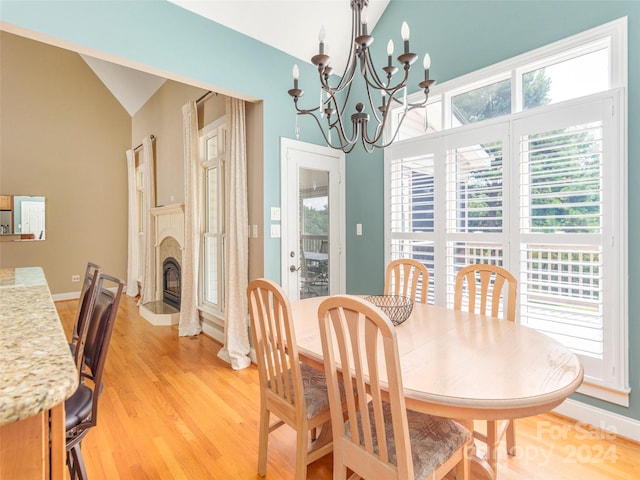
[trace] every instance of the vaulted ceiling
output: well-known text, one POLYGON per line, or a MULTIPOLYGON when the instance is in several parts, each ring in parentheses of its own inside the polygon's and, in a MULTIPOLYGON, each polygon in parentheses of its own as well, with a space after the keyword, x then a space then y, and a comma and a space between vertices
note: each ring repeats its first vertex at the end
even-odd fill
MULTIPOLYGON (((310 58, 317 52, 318 40, 317 32, 324 26, 326 33, 326 47, 337 70, 346 62, 351 32, 351 17, 350 0, 169 0, 170 2, 204 17, 226 26, 291 55, 303 62, 310 62, 310 58)), ((160 88, 165 79, 102 60, 87 56, 82 57, 131 116, 160 88)), ((372 30, 384 11, 390 0, 369 0, 368 11, 369 30, 372 30)))

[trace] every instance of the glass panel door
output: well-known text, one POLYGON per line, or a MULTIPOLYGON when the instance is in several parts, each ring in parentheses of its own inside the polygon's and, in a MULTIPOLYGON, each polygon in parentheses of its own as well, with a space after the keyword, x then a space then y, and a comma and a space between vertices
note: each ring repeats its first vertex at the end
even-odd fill
POLYGON ((329 258, 330 253, 329 244, 330 239, 329 172, 303 168, 299 168, 299 180, 299 223, 300 254, 299 299, 329 295, 329 290, 330 265, 329 258))
POLYGON ((343 293, 345 284, 344 261, 341 254, 344 241, 344 189, 341 179, 344 174, 344 154, 328 148, 287 139, 283 139, 282 160, 282 196, 281 200, 282 250, 282 286, 292 300, 343 293))

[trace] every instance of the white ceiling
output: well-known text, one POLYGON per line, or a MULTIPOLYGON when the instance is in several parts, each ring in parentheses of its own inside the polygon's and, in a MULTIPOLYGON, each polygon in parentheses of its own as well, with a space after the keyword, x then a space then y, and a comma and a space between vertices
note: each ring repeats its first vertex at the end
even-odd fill
MULTIPOLYGON (((310 58, 317 53, 319 31, 323 25, 326 32, 326 53, 331 56, 334 67, 339 73, 346 63, 351 33, 351 17, 350 0, 169 0, 170 2, 204 17, 226 26, 291 55, 303 62, 310 62, 310 58)), ((161 86, 165 79, 91 57, 82 56, 111 92, 120 102, 130 115, 135 114, 138 110, 161 86)), ((369 32, 373 29, 384 11, 390 0, 369 0, 368 11, 369 32)))
MULTIPOLYGON (((351 0, 169 0, 170 2, 204 17, 233 29, 309 63, 312 56, 318 53, 318 35, 323 25, 326 31, 325 52, 332 57, 332 64, 337 71, 341 71, 346 62, 351 38, 351 0)), ((390 0, 370 0, 367 8, 369 31, 372 31, 388 4, 390 0)))

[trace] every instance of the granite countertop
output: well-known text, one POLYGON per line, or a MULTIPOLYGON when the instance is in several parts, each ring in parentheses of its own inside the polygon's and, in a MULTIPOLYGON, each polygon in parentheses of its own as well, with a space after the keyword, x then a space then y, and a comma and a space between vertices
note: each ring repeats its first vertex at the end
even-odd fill
POLYGON ((42 269, 38 267, 0 269, 0 426, 28 417, 50 408, 63 401, 73 394, 78 384, 78 376, 69 347, 42 269))

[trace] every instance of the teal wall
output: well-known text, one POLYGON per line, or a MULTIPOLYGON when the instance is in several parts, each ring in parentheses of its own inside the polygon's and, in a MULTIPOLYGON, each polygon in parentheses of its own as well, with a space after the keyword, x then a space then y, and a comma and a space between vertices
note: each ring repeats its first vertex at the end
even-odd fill
MULTIPOLYGON (((279 137, 292 138, 295 120, 290 98, 285 91, 291 86, 291 65, 298 63, 306 92, 316 91, 315 68, 283 53, 161 0, 97 1, 60 1, 0 0, 0 21, 143 65, 214 87, 264 101, 264 183, 265 225, 269 224, 269 208, 280 204, 279 137)), ((503 60, 623 16, 629 16, 629 79, 640 78, 640 1, 414 1, 392 0, 373 33, 379 40, 372 45, 374 58, 386 58, 386 41, 393 37, 397 52, 400 47, 399 30, 403 19, 410 23, 412 50, 420 54, 428 51, 432 58, 431 76, 442 82, 503 60)), ((383 251, 383 168, 381 152, 366 155, 359 146, 347 159, 346 179, 347 183, 347 289, 351 294, 382 291, 384 262, 383 251), (363 223, 364 236, 355 236, 356 223, 363 223)), ((640 286, 640 253, 630 247, 629 262, 630 345, 640 345, 640 295, 635 294, 640 286)), ((629 409, 581 397, 585 402, 640 420, 640 349, 630 348, 630 364, 632 395, 629 409)), ((265 276, 280 279, 280 245, 277 239, 265 238, 265 276)), ((629 86, 629 133, 640 129, 640 83, 632 81, 629 86)), ((629 186, 640 177, 640 138, 630 133, 629 150, 629 186)), ((640 235, 640 219, 632 213, 629 223, 629 245, 637 245, 640 235)), ((303 122, 300 140, 320 143, 310 122, 303 122)), ((640 199, 640 190, 629 188, 629 204, 633 207, 640 199)), ((415 82, 420 74, 416 63, 415 82)))
MULTIPOLYGON (((634 184, 640 180, 640 137, 634 133, 640 131, 640 73, 640 1, 424 1, 392 0, 373 33, 376 40, 372 46, 373 59, 386 59, 386 43, 391 37, 398 49, 401 23, 406 19, 411 29, 411 50, 421 56, 428 51, 432 57, 431 77, 441 82, 446 81, 619 18, 628 16, 628 54, 629 58, 628 119, 629 141, 628 145, 629 207, 628 235, 629 253, 629 362, 631 394, 629 409, 580 395, 574 397, 581 401, 635 419, 640 419, 640 291, 640 252, 634 246, 640 242, 640 219, 635 206, 640 203, 640 190, 634 184)), ((347 267, 348 291, 360 293, 382 290, 383 252, 383 200, 376 193, 383 185, 382 157, 357 154, 347 159, 347 267), (355 223, 363 223, 366 236, 355 237, 355 223)), ((417 61, 412 84, 416 84, 423 73, 417 61)))

